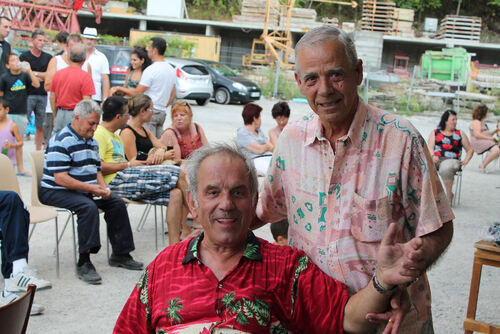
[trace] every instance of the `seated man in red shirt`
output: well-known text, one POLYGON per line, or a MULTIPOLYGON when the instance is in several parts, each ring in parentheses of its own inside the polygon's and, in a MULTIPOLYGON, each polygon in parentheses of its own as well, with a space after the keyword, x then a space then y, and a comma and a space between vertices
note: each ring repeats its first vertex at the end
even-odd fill
MULTIPOLYGON (((407 245, 396 243, 396 225, 391 225, 378 251, 376 275, 368 285, 353 296, 349 296, 345 285, 324 274, 303 252, 287 246, 277 246, 255 236, 248 228, 254 218, 257 201, 257 179, 254 165, 238 150, 228 145, 220 144, 216 146, 205 146, 193 152, 186 163, 189 185, 187 201, 194 218, 198 218, 205 231, 198 236, 166 248, 146 269, 119 316, 113 333, 215 333, 224 332, 253 333, 274 332, 285 328, 294 332, 321 333, 365 333, 375 330, 367 319, 367 313, 381 313, 387 310, 391 296, 398 289, 398 285, 411 282, 416 276, 415 263, 421 256, 421 238, 415 238, 407 245)), ((392 321, 386 329, 391 331, 392 321)), ((395 325, 392 332, 398 331, 395 325)))
POLYGON ((84 45, 80 43, 76 43, 71 46, 70 51, 70 62, 69 66, 56 72, 51 82, 50 89, 50 102, 55 122, 53 130, 53 134, 58 132, 67 125, 72 122, 74 114, 74 108, 82 99, 90 99, 95 92, 94 86, 91 75, 87 72, 81 69, 82 65, 85 61, 86 53, 84 45))

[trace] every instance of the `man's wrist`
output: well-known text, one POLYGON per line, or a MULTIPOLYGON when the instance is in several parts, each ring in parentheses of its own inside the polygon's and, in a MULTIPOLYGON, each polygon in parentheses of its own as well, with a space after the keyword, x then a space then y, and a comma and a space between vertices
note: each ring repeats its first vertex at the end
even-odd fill
POLYGON ((372 281, 373 285, 377 292, 381 293, 383 295, 391 295, 397 290, 398 286, 396 285, 391 286, 387 286, 386 284, 380 282, 377 277, 377 274, 375 273, 372 278, 372 281))

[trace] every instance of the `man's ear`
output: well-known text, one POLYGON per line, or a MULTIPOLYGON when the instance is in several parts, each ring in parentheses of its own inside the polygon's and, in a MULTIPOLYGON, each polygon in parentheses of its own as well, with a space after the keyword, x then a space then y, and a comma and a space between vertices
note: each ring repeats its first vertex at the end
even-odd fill
POLYGON ((198 218, 198 212, 197 207, 194 202, 194 199, 191 192, 187 190, 186 195, 187 204, 192 215, 192 216, 194 219, 198 218))
POLYGON ((357 84, 358 86, 362 83, 363 79, 363 63, 361 59, 358 59, 357 63, 356 64, 355 68, 357 72, 357 84))

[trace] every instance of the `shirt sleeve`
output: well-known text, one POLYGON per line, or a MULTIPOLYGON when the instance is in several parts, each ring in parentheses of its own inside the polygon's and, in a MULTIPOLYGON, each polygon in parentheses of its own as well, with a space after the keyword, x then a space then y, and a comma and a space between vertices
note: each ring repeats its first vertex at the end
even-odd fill
POLYGON ((86 72, 85 73, 81 90, 82 97, 87 95, 91 96, 95 94, 95 89, 94 84, 92 78, 92 76, 86 72))
POLYGON ((59 77, 60 76, 58 72, 56 72, 53 77, 50 86, 50 92, 55 92, 57 88, 59 77))
POLYGON ((31 78, 28 73, 24 72, 23 72, 25 75, 25 79, 27 83, 27 86, 32 86, 32 82, 31 78))
POLYGON ((243 127, 239 128, 238 127, 236 139, 237 145, 241 148, 247 148, 247 146, 256 141, 254 136, 248 131, 243 127))
POLYGON ((107 141, 108 143, 107 136, 102 132, 104 131, 99 130, 99 125, 97 130, 94 134, 93 138, 97 141, 98 145, 98 150, 100 158, 103 162, 105 160, 106 156, 107 146, 108 148, 107 141))
POLYGON ((152 74, 153 76, 152 69, 153 68, 149 68, 153 65, 150 65, 149 67, 144 70, 139 84, 146 87, 151 87, 153 79, 152 74))
POLYGON ((101 70, 101 74, 108 74, 109 76, 110 72, 109 67, 109 63, 107 58, 103 53, 102 56, 102 63, 101 61, 102 66, 101 70))
POLYGON ((401 173, 402 202, 405 209, 406 220, 410 231, 414 232, 414 236, 423 236, 439 229, 445 223, 455 219, 452 212, 444 190, 438 176, 436 169, 429 151, 425 142, 421 135, 415 129, 415 133, 408 137, 407 149, 403 157, 401 173))
POLYGON ((283 131, 279 138, 277 146, 273 154, 271 164, 267 171, 267 174, 261 185, 259 193, 259 198, 256 210, 257 217, 264 222, 276 222, 287 217, 287 210, 283 173, 285 168, 283 160, 283 155, 285 152, 285 148, 287 141, 287 134, 283 131))
POLYGON ((143 273, 136 286, 133 290, 118 318, 113 331, 113 334, 148 334, 153 332, 151 321, 151 310, 149 306, 149 294, 148 292, 150 279, 149 266, 143 273))
POLYGON ((49 145, 47 152, 45 156, 47 169, 54 174, 54 173, 65 172, 69 171, 71 167, 71 156, 67 149, 62 145, 60 141, 54 140, 53 145, 49 145))
POLYGON ((280 308, 278 316, 284 322, 286 327, 290 329, 299 329, 304 332, 311 333, 343 333, 343 325, 344 309, 349 297, 349 294, 345 285, 324 274, 304 253, 295 251, 294 260, 291 267, 285 269, 286 284, 277 291, 278 304, 280 308))

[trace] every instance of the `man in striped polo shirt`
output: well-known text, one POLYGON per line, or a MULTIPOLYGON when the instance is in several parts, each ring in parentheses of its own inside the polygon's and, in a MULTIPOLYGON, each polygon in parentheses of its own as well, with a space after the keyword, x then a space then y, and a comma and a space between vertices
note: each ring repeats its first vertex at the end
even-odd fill
POLYGON ((101 278, 90 260, 90 253, 97 253, 101 246, 99 232, 99 208, 105 212, 108 234, 112 246, 113 252, 109 260, 109 265, 132 270, 142 270, 143 264, 134 260, 129 253, 135 249, 127 210, 123 200, 112 194, 105 184, 102 173, 97 141, 93 137, 102 112, 98 104, 91 100, 82 100, 75 106, 73 122, 63 128, 57 135, 51 138, 46 149, 43 175, 40 194, 41 201, 45 204, 68 209, 77 214, 79 251, 79 259, 77 267, 77 277, 90 284, 101 284, 101 278))

